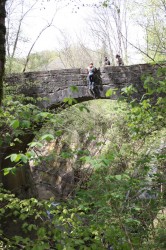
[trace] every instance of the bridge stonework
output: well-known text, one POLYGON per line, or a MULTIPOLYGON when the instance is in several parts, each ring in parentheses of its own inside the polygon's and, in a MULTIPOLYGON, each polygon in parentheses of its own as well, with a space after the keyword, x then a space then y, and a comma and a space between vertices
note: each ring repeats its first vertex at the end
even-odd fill
MULTIPOLYGON (((18 93, 22 93, 28 96, 45 98, 45 101, 40 102, 40 105, 45 108, 49 108, 62 102, 65 97, 70 97, 74 98, 79 102, 93 99, 93 97, 89 90, 87 86, 87 74, 86 69, 78 69, 74 69, 56 70, 47 71, 31 72, 26 72, 22 74, 13 74, 9 76, 6 76, 5 81, 9 87, 18 93), (71 86, 76 86, 79 92, 72 92, 71 86)), ((144 64, 138 64, 140 65, 122 66, 107 66, 99 69, 100 81, 99 91, 100 93, 100 98, 106 98, 105 94, 108 89, 117 89, 119 90, 126 86, 128 86, 132 84, 136 87, 138 91, 137 95, 141 95, 143 91, 143 87, 141 77, 142 75, 147 74, 151 75, 156 77, 156 72, 159 66, 158 65, 144 64)), ((116 99, 120 93, 118 90, 116 95, 110 98, 116 99)))

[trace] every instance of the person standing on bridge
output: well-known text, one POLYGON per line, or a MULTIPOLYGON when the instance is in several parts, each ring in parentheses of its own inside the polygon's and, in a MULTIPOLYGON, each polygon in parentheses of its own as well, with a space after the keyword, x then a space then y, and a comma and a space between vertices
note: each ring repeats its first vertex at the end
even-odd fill
POLYGON ((94 67, 92 62, 91 62, 87 69, 88 73, 89 87, 89 89, 92 89, 94 84, 94 77, 95 67, 94 67))
POLYGON ((117 54, 116 57, 117 62, 118 66, 124 66, 124 63, 121 57, 119 57, 121 56, 117 54))
POLYGON ((110 61, 108 60, 107 56, 105 56, 104 61, 104 66, 109 66, 110 65, 110 61))

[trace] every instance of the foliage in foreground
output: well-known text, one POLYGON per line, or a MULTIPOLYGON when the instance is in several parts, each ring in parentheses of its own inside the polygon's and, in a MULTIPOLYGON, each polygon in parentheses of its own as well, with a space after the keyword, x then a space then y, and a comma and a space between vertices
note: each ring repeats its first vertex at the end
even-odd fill
POLYGON ((114 158, 109 154, 104 159, 100 159, 101 166, 96 168, 95 174, 93 174, 89 182, 86 190, 80 190, 74 199, 58 203, 55 201, 39 201, 33 198, 25 200, 20 200, 13 195, 2 189, 0 197, 1 206, 0 213, 1 227, 1 244, 2 249, 76 249, 110 249, 111 245, 115 249, 147 249, 147 247, 151 249, 164 249, 166 242, 163 241, 163 236, 165 232, 164 217, 163 191, 162 193, 159 185, 162 181, 162 174, 152 174, 150 181, 146 178, 148 170, 148 163, 147 159, 141 162, 142 168, 144 164, 144 170, 135 176, 130 173, 117 174, 113 175, 110 170, 110 165, 114 158), (155 226, 154 220, 159 212, 160 216, 155 226), (10 222, 10 230, 8 227, 10 222))

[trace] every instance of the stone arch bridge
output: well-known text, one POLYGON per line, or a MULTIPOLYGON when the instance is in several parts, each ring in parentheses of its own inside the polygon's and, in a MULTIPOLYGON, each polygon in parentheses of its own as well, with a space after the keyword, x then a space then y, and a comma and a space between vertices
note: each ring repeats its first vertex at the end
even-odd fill
MULTIPOLYGON (((44 71, 36 72, 26 72, 22 74, 13 74, 6 77, 5 81, 10 87, 11 92, 22 93, 28 96, 45 98, 47 100, 39 102, 39 105, 45 108, 49 108, 55 106, 60 103, 63 102, 64 98, 69 97, 75 98, 79 102, 81 102, 93 99, 93 97, 89 90, 87 86, 87 73, 85 69, 65 69, 61 70, 44 71), (77 92, 71 90, 71 86, 77 87, 77 92)), ((120 95, 120 91, 123 87, 128 86, 132 84, 136 87, 138 91, 137 96, 141 95, 143 91, 142 84, 141 76, 144 74, 149 74, 155 76, 159 65, 143 64, 138 65, 124 66, 110 66, 104 67, 99 69, 97 75, 97 82, 99 94, 98 95, 99 98, 106 98, 105 94, 108 89, 117 89, 117 94, 110 98, 116 99, 120 95)))
MULTIPOLYGON (((89 91, 87 85, 87 74, 86 70, 80 69, 67 69, 63 70, 57 70, 41 72, 27 72, 23 74, 13 74, 6 77, 5 81, 9 87, 10 94, 17 93, 23 93, 27 96, 46 98, 48 99, 40 102, 39 105, 45 108, 52 108, 61 103, 65 97, 70 97, 74 98, 79 102, 81 102, 93 99, 93 97, 89 91), (71 92, 71 86, 77 86, 78 92, 71 92)), ((159 65, 142 64, 140 65, 125 66, 119 67, 108 66, 98 70, 98 78, 99 98, 106 98, 105 94, 108 89, 118 89, 116 96, 112 96, 115 100, 120 94, 120 89, 126 86, 133 84, 138 89, 137 97, 141 96, 143 92, 143 86, 141 78, 143 74, 147 74, 156 77, 156 73, 159 65)), ((6 157, 12 153, 25 152, 27 148, 28 143, 32 141, 35 135, 33 131, 25 134, 19 138, 21 142, 15 142, 15 146, 0 146, 0 180, 3 184, 5 188, 10 190, 18 195, 20 194, 20 190, 25 193, 24 198, 36 195, 35 186, 30 170, 29 166, 19 170, 16 175, 9 174, 6 176, 2 176, 2 169, 6 167, 12 167, 15 165, 6 157)), ((39 130, 42 125, 40 124, 39 130)))

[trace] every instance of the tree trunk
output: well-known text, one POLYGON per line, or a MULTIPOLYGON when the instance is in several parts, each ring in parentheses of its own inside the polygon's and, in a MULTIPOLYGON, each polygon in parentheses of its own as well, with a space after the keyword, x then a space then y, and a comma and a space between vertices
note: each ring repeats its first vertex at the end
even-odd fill
POLYGON ((1 105, 3 94, 3 78, 4 72, 5 56, 5 35, 6 31, 5 24, 5 19, 6 15, 5 6, 6 0, 0 0, 0 105, 1 105))

